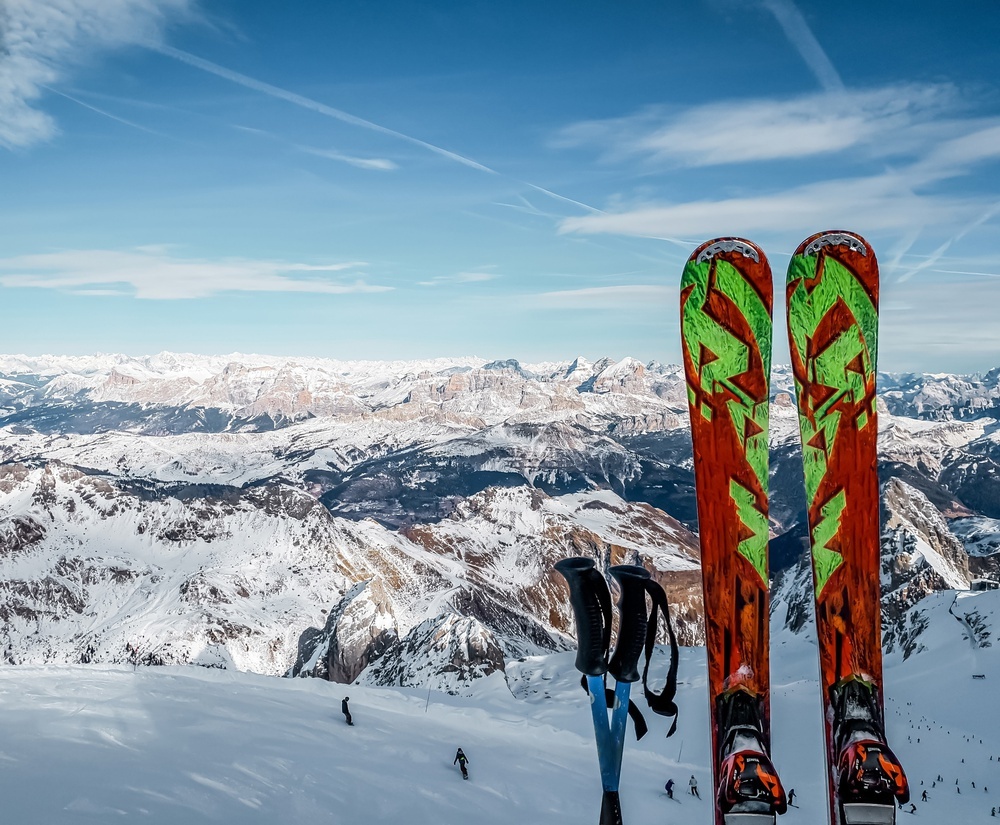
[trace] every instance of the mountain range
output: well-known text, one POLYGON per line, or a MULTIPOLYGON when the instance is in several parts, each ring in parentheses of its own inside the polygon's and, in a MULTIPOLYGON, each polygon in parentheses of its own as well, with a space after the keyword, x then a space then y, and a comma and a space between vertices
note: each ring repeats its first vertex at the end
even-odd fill
MULTIPOLYGON (((703 642, 699 552, 686 393, 681 368, 632 358, 534 364, 466 358, 403 362, 356 362, 243 355, 211 357, 165 353, 154 356, 0 356, 0 605, 7 663, 188 663, 379 685, 433 686, 456 693, 518 659, 571 647, 573 628, 562 583, 551 564, 567 555, 591 555, 604 568, 622 562, 643 563, 666 588, 682 645, 703 642)), ((879 375, 883 614, 886 647, 906 654, 921 647, 918 605, 933 593, 991 587, 1000 576, 1000 369, 981 375, 879 375)), ((771 552, 773 615, 792 632, 810 633, 811 607, 803 490, 790 369, 772 371, 771 552)))

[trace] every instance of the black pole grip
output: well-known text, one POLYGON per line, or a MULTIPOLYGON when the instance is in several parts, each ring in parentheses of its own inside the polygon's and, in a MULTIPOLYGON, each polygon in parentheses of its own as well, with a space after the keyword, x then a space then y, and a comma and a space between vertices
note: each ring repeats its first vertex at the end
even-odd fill
POLYGON ((553 567, 567 580, 570 591, 570 603, 572 607, 576 626, 578 647, 575 667, 587 676, 601 676, 607 671, 607 651, 610 645, 611 625, 611 598, 607 583, 597 569, 593 560, 586 557, 571 557, 558 561, 553 567))
POLYGON ((619 629, 616 647, 609 664, 608 670, 617 681, 630 683, 639 681, 641 677, 638 670, 638 664, 645 645, 648 620, 648 614, 646 600, 646 588, 651 574, 643 567, 635 565, 618 565, 610 568, 609 572, 619 583, 621 592, 618 604, 619 612, 619 629))
POLYGON ((623 825, 622 815, 620 806, 619 791, 604 791, 602 801, 600 825, 623 825))

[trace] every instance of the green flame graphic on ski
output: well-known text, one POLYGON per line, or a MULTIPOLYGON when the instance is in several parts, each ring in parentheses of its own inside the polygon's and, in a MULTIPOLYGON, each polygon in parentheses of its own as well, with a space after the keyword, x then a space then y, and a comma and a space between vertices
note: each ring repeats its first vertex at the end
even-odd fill
MULTIPOLYGON (((794 349, 793 356, 806 365, 809 383, 805 386, 796 375, 796 393, 800 400, 799 420, 802 437, 804 472, 808 507, 812 510, 828 468, 827 461, 833 451, 841 423, 841 412, 834 408, 845 399, 854 404, 860 404, 873 385, 877 350, 877 308, 854 274, 834 258, 825 258, 821 277, 817 278, 818 255, 797 255, 792 258, 788 272, 788 285, 798 282, 788 296, 789 335, 794 349), (820 333, 822 324, 838 307, 842 303, 854 321, 810 361, 807 352, 820 333)), ((818 596, 833 573, 842 562, 842 554, 826 545, 838 535, 845 498, 841 493, 820 504, 821 519, 812 529, 811 542, 813 550, 816 592, 818 596)), ((875 421, 875 397, 872 391, 869 409, 858 413, 857 426, 860 431, 875 421)))
MULTIPOLYGON (((683 307, 683 333, 687 348, 695 360, 702 387, 712 388, 713 395, 721 386, 731 394, 727 408, 738 438, 744 448, 747 461, 765 494, 768 488, 768 444, 769 406, 767 397, 759 404, 734 379, 747 372, 750 362, 750 347, 723 326, 706 311, 712 261, 698 263, 689 261, 683 272, 681 289, 693 288, 683 307)), ((765 377, 770 375, 772 324, 770 313, 758 294, 735 267, 722 259, 715 262, 714 288, 726 296, 743 315, 760 353, 765 377)), ((766 516, 756 507, 753 493, 734 481, 730 484, 730 495, 748 535, 738 544, 738 552, 749 561, 766 585, 768 526, 766 516)), ((689 403, 708 421, 712 418, 712 408, 688 386, 689 403)))

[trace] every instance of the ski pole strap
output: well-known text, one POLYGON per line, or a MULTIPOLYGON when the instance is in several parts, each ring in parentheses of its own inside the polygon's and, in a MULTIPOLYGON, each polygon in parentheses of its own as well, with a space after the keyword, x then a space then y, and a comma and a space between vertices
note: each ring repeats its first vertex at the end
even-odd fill
POLYGON ((652 600, 653 606, 647 628, 645 644, 645 662, 642 678, 644 695, 651 710, 660 715, 674 717, 671 726, 666 736, 670 738, 674 734, 677 724, 678 709, 674 701, 676 693, 679 652, 675 634, 672 625, 667 598, 663 588, 651 578, 646 583, 646 589, 652 600), (671 650, 669 667, 665 685, 659 693, 655 693, 649 689, 647 681, 650 662, 655 646, 658 612, 662 612, 666 626, 671 650))

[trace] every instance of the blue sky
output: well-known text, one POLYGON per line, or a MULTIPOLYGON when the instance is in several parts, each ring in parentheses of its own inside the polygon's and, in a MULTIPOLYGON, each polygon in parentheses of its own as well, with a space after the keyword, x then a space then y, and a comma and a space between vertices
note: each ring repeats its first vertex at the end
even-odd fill
MULTIPOLYGON (((698 242, 721 235, 747 236, 765 248, 780 286, 791 250, 813 231, 844 227, 869 237, 883 265, 881 367, 888 370, 973 371, 1000 365, 1000 18, 994 2, 811 2, 784 0, 598 3, 480 2, 371 3, 162 0, 7 0, 0 24, 0 293, 4 308, 0 352, 254 352, 356 359, 473 355, 530 361, 610 355, 678 362, 677 285, 684 260, 698 242)), ((776 361, 787 359, 780 300, 776 314, 776 361)))

